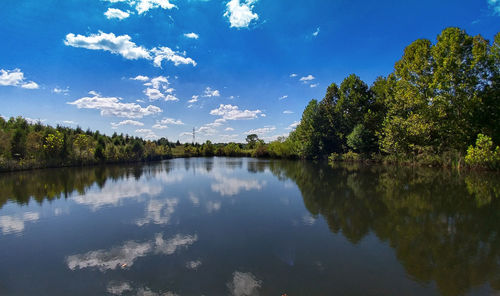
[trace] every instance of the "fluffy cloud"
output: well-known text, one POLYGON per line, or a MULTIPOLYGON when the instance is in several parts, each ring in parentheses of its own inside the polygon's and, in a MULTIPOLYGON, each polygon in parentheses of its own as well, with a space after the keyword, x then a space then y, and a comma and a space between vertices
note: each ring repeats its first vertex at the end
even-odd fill
POLYGON ((125 120, 118 123, 111 123, 113 129, 115 129, 119 127, 120 126, 128 125, 139 126, 143 126, 145 125, 141 122, 132 120, 125 120))
POLYGON ((155 140, 159 138, 152 130, 148 129, 137 129, 135 132, 141 136, 143 138, 147 140, 155 140))
POLYGON ((228 105, 220 104, 219 108, 211 110, 210 114, 213 115, 222 116, 222 119, 227 120, 249 120, 258 118, 258 115, 262 113, 262 111, 260 110, 256 110, 252 111, 248 110, 240 110, 238 106, 234 106, 229 104, 228 105))
POLYGON ((255 134, 260 135, 267 134, 277 129, 273 126, 267 126, 263 128, 253 129, 246 132, 244 133, 247 134, 255 134))
POLYGON ((224 130, 227 131, 234 131, 234 128, 228 127, 224 130))
POLYGON ((22 88, 29 89, 38 89, 39 87, 40 86, 36 83, 32 81, 30 82, 28 82, 21 85, 22 88))
POLYGON ((108 10, 103 14, 109 19, 117 19, 122 20, 128 18, 130 15, 130 13, 123 11, 119 9, 113 8, 108 8, 108 10))
POLYGON ((64 89, 57 87, 56 87, 51 91, 54 93, 58 94, 69 95, 69 87, 67 87, 64 89))
POLYGON ((300 123, 300 121, 296 121, 291 124, 290 125, 290 126, 285 129, 289 130, 292 130, 296 128, 300 123))
MULTIPOLYGON (((170 83, 167 77, 161 76, 153 78, 148 82, 144 83, 145 86, 148 86, 148 88, 144 90, 144 94, 148 97, 150 101, 155 101, 161 99, 165 101, 179 101, 179 99, 173 94, 174 90, 173 88, 169 88, 170 83)), ((134 78, 134 80, 147 81, 150 79, 145 76, 137 76, 141 79, 134 78)))
POLYGON ((185 53, 178 53, 167 47, 160 47, 149 50, 142 46, 139 46, 135 43, 131 41, 131 37, 128 35, 123 35, 117 36, 113 33, 105 33, 101 31, 97 34, 92 34, 88 36, 78 35, 71 33, 67 34, 64 41, 65 45, 79 48, 83 48, 93 50, 103 50, 120 55, 126 59, 133 60, 142 59, 153 60, 155 67, 161 67, 164 60, 173 62, 175 66, 183 64, 191 64, 196 67, 196 62, 192 59, 188 57, 185 57, 185 53))
POLYGON ((224 16, 228 18, 230 23, 230 27, 239 28, 244 28, 248 27, 253 20, 257 20, 259 18, 258 14, 253 12, 254 4, 258 0, 243 0, 243 3, 240 3, 240 0, 230 0, 226 5, 226 10, 224 16))
POLYGON ((180 125, 184 125, 184 124, 181 120, 177 120, 172 118, 165 118, 161 120, 160 123, 163 124, 180 125))
POLYGON ((165 9, 172 9, 176 7, 174 4, 170 3, 170 1, 168 0, 105 0, 111 3, 123 2, 126 3, 137 10, 138 14, 142 14, 152 9, 160 8, 165 9))
POLYGON ((489 6, 493 9, 494 13, 494 14, 499 15, 500 15, 500 0, 488 0, 488 2, 489 6))
POLYGON ((298 76, 298 74, 294 73, 292 73, 292 75, 291 73, 289 77, 293 78, 298 76))
POLYGON ((316 37, 318 36, 320 32, 320 28, 318 27, 315 32, 312 33, 313 36, 316 37))
POLYGON ((131 3, 136 3, 136 9, 139 14, 142 14, 150 10, 155 8, 170 9, 177 7, 168 0, 139 0, 137 1, 128 1, 131 3))
POLYGON ((311 84, 310 86, 311 88, 315 88, 319 86, 319 83, 314 83, 316 84, 311 84))
POLYGON ((144 81, 144 82, 149 80, 149 77, 147 76, 139 75, 133 78, 129 78, 132 80, 140 81, 144 81))
POLYGON ((157 114, 162 112, 161 108, 151 105, 144 108, 139 105, 135 103, 121 103, 122 98, 112 97, 102 97, 98 94, 94 92, 88 93, 94 96, 92 97, 84 97, 72 102, 67 103, 73 105, 80 109, 95 109, 100 110, 102 116, 112 116, 130 118, 142 118, 146 116, 157 114))
POLYGON ((189 33, 185 33, 184 35, 186 38, 193 39, 198 39, 199 37, 199 35, 193 32, 189 33))
POLYGON ((287 110, 283 111, 283 114, 293 114, 294 112, 290 110, 287 110))
POLYGON ((219 90, 213 90, 209 87, 207 87, 204 92, 203 98, 204 97, 220 97, 220 94, 219 90))
POLYGON ((179 54, 168 47, 160 47, 156 48, 153 48, 151 51, 152 54, 154 54, 154 65, 161 68, 161 63, 162 65, 163 60, 165 60, 173 62, 175 66, 177 66, 183 64, 190 64, 194 66, 198 65, 197 64, 193 59, 180 55, 179 54))
POLYGON ((154 124, 153 127, 155 129, 164 129, 168 128, 168 125, 184 125, 184 124, 181 120, 177 120, 172 118, 165 118, 161 120, 156 122, 155 126, 154 124))
POLYGON ((128 35, 115 36, 115 33, 105 33, 100 31, 99 34, 91 34, 90 36, 76 35, 72 33, 66 35, 65 45, 79 48, 83 48, 93 50, 101 50, 108 51, 114 54, 118 54, 129 60, 146 59, 150 59, 152 58, 148 50, 141 46, 137 46, 134 42, 131 41, 131 37, 128 35))
POLYGON ((305 83, 307 83, 315 79, 316 78, 312 75, 307 75, 309 76, 301 77, 300 80, 301 81, 305 83))
POLYGON ((279 100, 283 100, 288 98, 288 95, 285 95, 281 97, 280 96, 279 100))
POLYGON ((198 100, 199 96, 197 95, 193 95, 191 100, 190 100, 187 102, 191 104, 197 102, 198 102, 198 100))
POLYGON ((0 69, 0 86, 14 86, 23 88, 28 89, 36 89, 40 88, 38 84, 32 81, 26 82, 24 77, 24 73, 19 69, 15 69, 10 71, 8 70, 0 69))

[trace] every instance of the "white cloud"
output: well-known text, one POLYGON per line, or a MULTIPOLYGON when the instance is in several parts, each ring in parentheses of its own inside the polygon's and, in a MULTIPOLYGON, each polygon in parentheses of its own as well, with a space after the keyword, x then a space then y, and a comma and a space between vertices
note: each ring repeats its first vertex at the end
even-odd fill
POLYGON ((79 109, 95 109, 100 110, 101 116, 112 116, 130 118, 142 118, 145 116, 154 115, 162 112, 162 109, 156 106, 150 105, 144 108, 139 105, 135 103, 121 103, 122 98, 112 97, 103 97, 95 92, 88 93, 94 96, 92 97, 84 97, 73 102, 68 102, 67 104, 75 105, 79 109))
POLYGON ((315 88, 319 86, 319 83, 314 83, 316 84, 311 84, 310 86, 311 88, 315 88))
POLYGON ((24 73, 19 69, 9 70, 0 69, 0 86, 14 86, 23 88, 28 89, 38 89, 40 86, 36 83, 32 81, 26 82, 24 77, 24 73))
POLYGON ((150 101, 154 101, 165 98, 165 96, 160 90, 152 88, 147 88, 144 92, 144 94, 148 97, 150 101))
POLYGON ((160 8, 169 10, 174 8, 177 7, 168 0, 104 0, 113 3, 122 2, 126 3, 137 10, 138 14, 142 14, 152 9, 160 8))
POLYGON ((229 127, 228 127, 224 130, 227 131, 233 131, 236 129, 229 127))
POLYGON ((312 33, 313 36, 316 37, 318 36, 320 32, 320 28, 318 27, 315 32, 312 33))
POLYGON ((155 126, 154 124, 153 127, 155 129, 164 129, 168 128, 168 125, 184 125, 184 124, 181 120, 177 120, 172 118, 165 118, 161 120, 156 122, 155 126))
POLYGON ((58 94, 69 95, 69 87, 67 87, 64 89, 57 87, 56 87, 51 91, 54 93, 58 94))
POLYGON ((137 46, 131 39, 132 38, 128 35, 115 36, 114 32, 108 34, 101 31, 97 34, 91 34, 90 36, 76 35, 72 33, 66 35, 64 43, 68 46, 93 50, 101 50, 108 51, 114 54, 118 54, 129 60, 146 59, 150 59, 152 58, 148 50, 141 46, 137 46))
POLYGON ((136 9, 140 15, 152 9, 157 8, 167 9, 169 10, 176 7, 174 4, 170 3, 170 1, 168 0, 139 0, 135 1, 128 1, 132 3, 136 2, 136 9))
POLYGON ((135 132, 141 136, 143 138, 147 140, 155 140, 159 138, 152 130, 148 129, 137 129, 135 132))
POLYGON ((267 126, 263 128, 253 129, 246 132, 244 133, 247 134, 255 134, 260 135, 267 134, 277 129, 276 128, 275 126, 267 126))
POLYGON ((141 122, 132 120, 125 120, 118 123, 111 123, 113 129, 115 129, 119 127, 120 126, 128 125, 139 126, 143 126, 145 125, 141 122))
POLYGON ((157 76, 159 77, 152 78, 150 82, 143 84, 146 86, 151 86, 144 90, 145 95, 151 100, 149 101, 155 101, 161 99, 165 101, 179 101, 179 99, 173 94, 174 90, 173 88, 169 88, 170 84, 167 77, 161 76, 157 76))
POLYGON ((291 73, 289 77, 293 78, 298 76, 298 74, 294 73, 292 73, 292 75, 291 73))
POLYGON ((491 9, 493 9, 495 15, 500 15, 500 0, 488 0, 488 3, 491 9))
POLYGON ((123 11, 119 9, 113 8, 108 8, 108 10, 103 14, 109 19, 117 19, 122 20, 127 18, 131 15, 129 14, 131 13, 123 11))
POLYGON ((133 78, 130 78, 130 79, 139 81, 143 81, 144 82, 149 80, 149 77, 147 76, 139 75, 133 78))
POLYGON ((239 110, 239 107, 228 104, 229 105, 220 104, 219 108, 211 110, 210 114, 215 115, 222 116, 222 119, 229 120, 249 120, 258 118, 258 115, 262 113, 262 111, 260 110, 256 110, 252 111, 248 110, 239 110))
POLYGON ((288 98, 288 95, 285 95, 281 97, 280 96, 279 100, 283 100, 288 98))
POLYGON ((194 66, 198 65, 197 64, 194 60, 188 57, 182 56, 178 54, 180 53, 174 51, 168 47, 157 47, 159 48, 154 48, 150 51, 155 56, 153 60, 154 60, 155 67, 156 66, 161 68, 162 61, 165 60, 173 62, 175 66, 181 65, 182 64, 186 64, 184 65, 190 64, 194 66))
POLYGON ((182 125, 184 125, 184 124, 181 120, 177 120, 172 118, 165 118, 161 120, 160 123, 163 124, 182 125))
POLYGON ((283 111, 283 114, 293 114, 294 112, 290 110, 287 110, 283 111))
POLYGON ((198 39, 199 37, 199 35, 193 32, 189 33, 185 33, 184 35, 186 38, 193 39, 198 39))
POLYGON ((69 120, 64 120, 66 121, 61 121, 65 124, 72 125, 76 125, 77 123, 77 122, 69 120))
POLYGON ((237 271, 233 273, 233 277, 232 281, 227 284, 228 287, 232 296, 242 296, 259 295, 258 291, 262 285, 262 281, 256 279, 256 277, 252 274, 237 271))
POLYGON ((292 130, 296 128, 300 123, 300 121, 296 121, 291 124, 290 125, 290 126, 285 129, 289 130, 292 130))
POLYGON ((197 102, 198 102, 198 100, 199 96, 197 95, 193 95, 191 100, 188 101, 188 103, 192 103, 190 104, 197 102))
POLYGON ((198 239, 197 235, 182 235, 178 234, 170 239, 165 241, 162 236, 162 234, 157 234, 155 240, 155 253, 158 253, 168 255, 174 254, 178 249, 182 248, 186 248, 191 245, 195 243, 198 239))
POLYGON ((40 86, 36 83, 32 81, 21 85, 22 88, 29 89, 38 89, 39 87, 40 86))
POLYGON ((254 4, 258 0, 241 0, 244 2, 240 4, 240 0, 230 0, 226 5, 227 8, 224 14, 224 16, 228 18, 230 23, 230 27, 239 28, 244 28, 248 27, 253 20, 257 20, 259 18, 258 14, 253 12, 254 4))
POLYGON ((157 123, 152 126, 153 129, 167 129, 168 127, 169 126, 158 124, 160 123, 157 123))
POLYGON ((33 124, 42 123, 46 121, 46 119, 34 119, 27 117, 24 118, 28 123, 33 124))
POLYGON ((117 36, 113 33, 105 33, 100 30, 98 34, 92 34, 88 36, 78 35, 71 33, 67 34, 64 41, 65 45, 79 48, 83 48, 93 50, 103 50, 120 55, 126 59, 133 60, 142 59, 153 60, 155 66, 161 68, 163 60, 165 60, 173 62, 175 66, 183 64, 191 64, 196 67, 196 62, 192 59, 188 57, 185 57, 185 53, 174 52, 173 50, 168 47, 156 47, 150 50, 146 49, 145 47, 136 45, 131 39, 130 35, 123 35, 117 36))
POLYGON ((300 80, 301 81, 305 83, 307 83, 315 79, 316 78, 312 75, 307 75, 309 76, 301 77, 300 80))
POLYGON ((220 97, 220 94, 219 90, 213 90, 209 87, 207 87, 204 92, 203 98, 204 97, 220 97))

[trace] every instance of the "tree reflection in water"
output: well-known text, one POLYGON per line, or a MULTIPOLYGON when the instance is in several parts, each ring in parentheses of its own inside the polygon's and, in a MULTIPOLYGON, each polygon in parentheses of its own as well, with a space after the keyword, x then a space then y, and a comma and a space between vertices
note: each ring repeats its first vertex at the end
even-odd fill
POLYGON ((462 295, 472 288, 488 283, 494 290, 500 290, 500 180, 499 175, 484 173, 471 173, 463 175, 444 170, 419 168, 368 166, 343 164, 331 166, 302 162, 271 162, 270 170, 281 179, 289 178, 298 185, 303 197, 305 205, 312 215, 320 215, 324 217, 333 233, 340 233, 355 245, 372 231, 381 241, 387 241, 395 251, 398 259, 412 278, 425 283, 435 281, 441 294, 446 295, 462 295))

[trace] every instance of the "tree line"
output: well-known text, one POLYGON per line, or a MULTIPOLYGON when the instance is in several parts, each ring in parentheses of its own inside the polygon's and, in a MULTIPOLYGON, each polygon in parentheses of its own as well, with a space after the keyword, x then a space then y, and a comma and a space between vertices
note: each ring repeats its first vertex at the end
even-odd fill
POLYGON ((5 120, 0 116, 0 169, 5 170, 80 165, 84 165, 100 163, 130 162, 171 158, 171 146, 175 145, 164 138, 152 141, 126 135, 114 133, 111 137, 102 134, 98 131, 82 130, 79 126, 76 129, 62 126, 53 127, 44 125, 40 122, 32 123, 21 117, 5 120))
POLYGON ((496 34, 492 43, 480 36, 470 36, 460 28, 447 28, 438 36, 435 44, 426 39, 416 40, 405 48, 402 58, 395 63, 394 71, 386 77, 378 77, 370 87, 357 76, 353 74, 344 79, 340 85, 333 83, 328 87, 324 98, 320 101, 311 100, 303 112, 300 123, 287 139, 282 138, 268 146, 267 153, 277 157, 323 158, 329 156, 331 160, 354 160, 363 158, 457 166, 464 165, 500 168, 500 149, 494 145, 500 143, 500 33, 496 34))

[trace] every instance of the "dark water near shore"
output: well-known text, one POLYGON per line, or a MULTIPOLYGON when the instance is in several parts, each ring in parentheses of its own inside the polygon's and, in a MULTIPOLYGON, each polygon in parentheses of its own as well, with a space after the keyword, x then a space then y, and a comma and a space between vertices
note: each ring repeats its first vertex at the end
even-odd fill
POLYGON ((300 295, 500 295, 500 176, 493 173, 457 173, 443 170, 351 165, 332 166, 307 162, 277 161, 231 158, 201 158, 197 159, 180 159, 145 165, 43 170, 0 175, 0 295, 280 295, 286 292, 289 296, 300 295))

